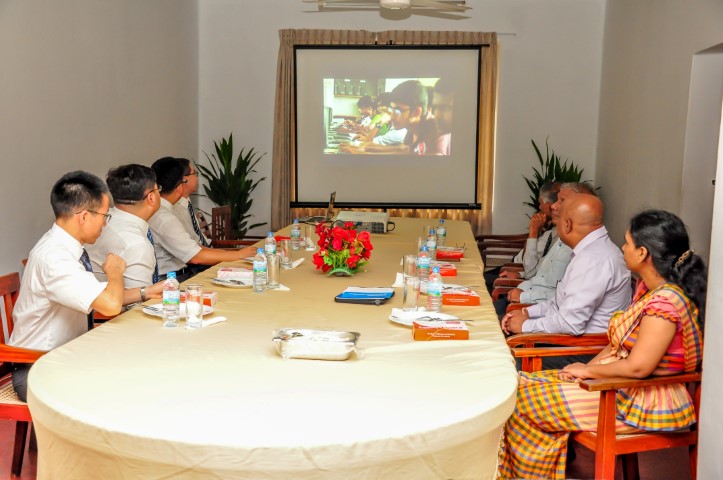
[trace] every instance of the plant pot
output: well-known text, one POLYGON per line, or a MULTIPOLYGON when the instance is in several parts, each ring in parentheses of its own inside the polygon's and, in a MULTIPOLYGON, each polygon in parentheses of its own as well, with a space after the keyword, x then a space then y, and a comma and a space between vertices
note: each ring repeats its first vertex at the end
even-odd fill
POLYGON ((335 268, 327 273, 328 276, 347 277, 351 276, 356 272, 351 272, 349 269, 343 268, 335 268))

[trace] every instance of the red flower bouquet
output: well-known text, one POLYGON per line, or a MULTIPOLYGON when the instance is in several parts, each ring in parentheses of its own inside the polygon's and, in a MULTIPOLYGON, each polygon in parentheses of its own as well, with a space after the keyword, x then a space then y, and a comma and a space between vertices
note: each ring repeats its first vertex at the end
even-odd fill
POLYGON ((318 245, 321 249, 313 255, 313 262, 316 268, 327 274, 342 274, 351 275, 357 272, 369 260, 373 247, 370 240, 370 232, 364 231, 357 233, 352 222, 347 222, 341 227, 331 227, 322 223, 317 225, 316 232, 319 237, 318 245))

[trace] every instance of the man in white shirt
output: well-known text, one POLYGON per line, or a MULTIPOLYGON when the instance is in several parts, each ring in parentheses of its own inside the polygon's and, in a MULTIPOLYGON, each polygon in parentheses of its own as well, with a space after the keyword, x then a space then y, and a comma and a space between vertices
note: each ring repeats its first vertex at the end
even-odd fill
POLYGON ((178 159, 167 157, 158 160, 152 165, 158 184, 161 189, 160 209, 150 218, 149 223, 155 242, 155 250, 160 275, 163 280, 169 271, 175 271, 178 279, 182 281, 192 276, 193 272, 188 268, 188 264, 214 265, 220 262, 238 260, 254 255, 256 250, 252 247, 247 247, 237 250, 212 249, 199 245, 196 239, 191 237, 173 210, 173 205, 179 201, 183 194, 183 185, 189 180, 184 178, 184 170, 183 165, 178 159))
POLYGON ((110 209, 111 219, 96 242, 86 246, 96 278, 101 281, 106 281, 106 276, 101 266, 108 253, 116 253, 127 263, 124 275, 124 305, 145 301, 150 298, 162 298, 162 284, 159 279, 152 237, 147 221, 160 207, 160 188, 156 185, 155 174, 150 167, 136 164, 130 164, 111 169, 105 179, 114 200, 114 207, 110 209))
POLYGON ((560 239, 572 249, 571 260, 553 298, 504 315, 501 321, 502 328, 507 334, 536 332, 578 335, 585 333, 606 333, 610 318, 615 311, 627 309, 631 300, 630 273, 627 269, 620 249, 609 239, 607 231, 602 223, 603 207, 599 198, 585 194, 574 194, 562 205, 558 227, 560 239))
MULTIPOLYGON (((49 351, 85 333, 89 327, 89 316, 93 309, 105 315, 116 315, 121 311, 123 296, 123 273, 126 265, 122 258, 111 253, 106 256, 102 268, 107 276, 107 282, 99 282, 90 270, 90 263, 82 244, 92 244, 97 240, 108 218, 110 201, 107 187, 100 178, 86 172, 76 171, 65 175, 56 182, 51 193, 51 203, 56 219, 52 227, 38 242, 30 252, 23 276, 18 298, 13 311, 14 329, 8 343, 13 346, 45 351, 49 351)), ((16 364, 13 374, 13 385, 18 396, 25 402, 27 390, 27 375, 31 365, 16 364)))
POLYGON ((190 160, 183 158, 176 159, 181 162, 184 167, 184 173, 183 178, 188 181, 183 184, 183 192, 181 197, 177 203, 173 205, 174 212, 181 221, 191 237, 197 238, 200 245, 208 247, 210 243, 203 233, 198 225, 195 215, 195 211, 189 197, 197 191, 198 187, 198 172, 193 164, 190 160))

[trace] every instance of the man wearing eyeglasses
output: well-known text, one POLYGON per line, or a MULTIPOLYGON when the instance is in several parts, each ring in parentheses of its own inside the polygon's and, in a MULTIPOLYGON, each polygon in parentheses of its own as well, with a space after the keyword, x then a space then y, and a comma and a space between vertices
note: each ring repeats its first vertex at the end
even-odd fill
POLYGON ((160 159, 153 163, 152 168, 155 172, 158 185, 162 188, 160 209, 150 218, 149 223, 155 242, 155 250, 161 279, 165 278, 168 272, 175 271, 179 281, 183 281, 191 277, 195 272, 192 265, 213 265, 225 261, 233 261, 252 256, 256 250, 251 247, 235 250, 214 249, 202 246, 198 242, 198 237, 193 237, 187 232, 182 223, 173 211, 173 207, 183 195, 183 185, 189 180, 184 177, 184 165, 176 158, 166 157, 160 159))
MULTIPOLYGON (((120 257, 109 252, 101 267, 107 277, 107 282, 99 282, 93 274, 83 244, 93 244, 98 238, 109 216, 110 199, 107 187, 99 177, 82 171, 75 171, 65 175, 56 182, 51 193, 51 203, 55 216, 55 224, 47 231, 30 252, 23 276, 18 298, 13 311, 14 329, 8 343, 13 346, 48 351, 62 345, 86 332, 92 324, 92 310, 111 316, 120 313, 123 301, 123 275, 126 262, 120 257)), ((13 385, 20 399, 26 401, 28 364, 15 364, 13 375, 13 385)))
POLYGON ((208 247, 210 243, 201 230, 195 216, 195 211, 189 197, 197 191, 198 187, 198 172, 193 164, 190 160, 183 158, 176 159, 184 166, 184 173, 183 177, 186 182, 182 184, 183 191, 181 199, 177 203, 173 205, 174 212, 181 221, 186 229, 192 237, 197 237, 200 245, 208 247))
POLYGON ((147 222, 160 207, 160 188, 156 183, 155 172, 149 167, 137 164, 130 164, 111 169, 107 174, 106 182, 114 201, 114 207, 108 211, 112 216, 96 243, 86 246, 95 275, 99 280, 104 281, 106 276, 102 269, 102 262, 108 253, 112 252, 122 257, 126 263, 124 275, 124 305, 142 302, 150 298, 162 298, 162 284, 159 277, 152 236, 147 222))

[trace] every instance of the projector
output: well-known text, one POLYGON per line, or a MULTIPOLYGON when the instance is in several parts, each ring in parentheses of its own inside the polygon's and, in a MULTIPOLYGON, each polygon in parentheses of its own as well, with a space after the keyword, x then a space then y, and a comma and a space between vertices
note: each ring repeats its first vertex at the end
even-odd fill
POLYGON ((356 226, 358 230, 365 231, 375 234, 380 234, 387 233, 388 229, 387 228, 389 221, 389 214, 386 212, 373 212, 351 211, 342 211, 334 218, 334 222, 352 222, 356 226))

